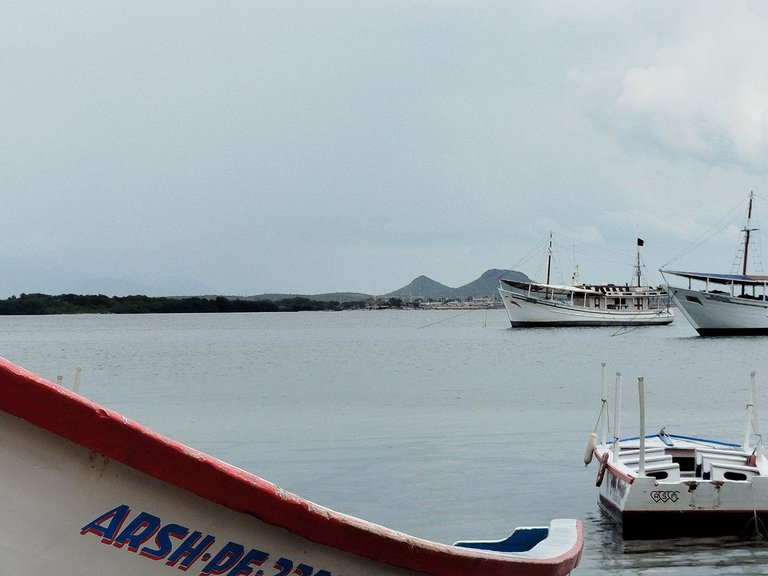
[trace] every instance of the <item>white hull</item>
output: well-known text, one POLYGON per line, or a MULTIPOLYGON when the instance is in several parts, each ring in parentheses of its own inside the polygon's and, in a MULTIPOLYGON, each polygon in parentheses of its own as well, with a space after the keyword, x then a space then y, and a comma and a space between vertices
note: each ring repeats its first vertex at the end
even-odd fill
POLYGON ((554 520, 549 528, 523 529, 529 543, 485 542, 456 546, 422 540, 333 511, 293 495, 264 480, 155 433, 61 387, 40 379, 0 358, 0 484, 4 493, 0 527, 0 554, 3 574, 31 574, 163 576, 177 573, 268 576, 412 576, 423 574, 450 576, 523 575, 564 576, 578 564, 582 545, 581 524, 575 520, 554 520))
POLYGON ((500 288, 499 292, 507 312, 512 327, 561 326, 624 326, 647 325, 666 325, 672 323, 674 319, 673 313, 666 307, 642 310, 631 309, 599 309, 529 296, 500 288))
POLYGON ((721 292, 715 293, 681 288, 670 286, 668 290, 674 302, 681 312, 700 335, 709 335, 768 334, 768 301, 734 296, 721 292))
POLYGON ((646 447, 646 475, 640 474, 637 453, 638 441, 622 442, 618 459, 609 446, 596 446, 594 453, 599 465, 604 455, 608 454, 607 463, 597 475, 603 478, 599 485, 599 504, 602 510, 621 526, 625 538, 644 537, 656 538, 683 535, 747 534, 753 527, 755 513, 764 523, 768 518, 768 460, 762 455, 753 462, 749 462, 749 453, 734 447, 703 440, 692 441, 683 437, 667 436, 671 446, 660 441, 658 437, 649 438, 646 447))

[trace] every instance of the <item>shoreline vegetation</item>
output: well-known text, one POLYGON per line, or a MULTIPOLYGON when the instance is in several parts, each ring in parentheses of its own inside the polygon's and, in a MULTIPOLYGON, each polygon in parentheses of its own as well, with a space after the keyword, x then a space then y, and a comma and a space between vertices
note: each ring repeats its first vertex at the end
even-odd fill
POLYGON ((316 300, 304 297, 293 297, 277 300, 259 300, 218 296, 212 297, 152 297, 140 295, 126 296, 85 295, 68 294, 54 295, 34 293, 15 296, 0 300, 0 315, 45 315, 68 314, 160 314, 183 313, 231 313, 254 312, 333 311, 339 311, 353 309, 365 309, 419 307, 420 301, 405 303, 399 298, 345 302, 316 300))
POLYGON ((208 295, 189 297, 176 296, 154 297, 143 295, 115 296, 98 295, 25 293, 0 300, 0 316, 17 315, 96 314, 161 314, 184 313, 227 313, 406 309, 481 309, 503 307, 498 297, 497 288, 500 277, 528 280, 526 275, 515 270, 489 269, 474 281, 458 288, 451 288, 422 275, 401 289, 379 296, 354 292, 344 292, 310 295, 288 294, 264 294, 256 296, 230 296, 208 295))

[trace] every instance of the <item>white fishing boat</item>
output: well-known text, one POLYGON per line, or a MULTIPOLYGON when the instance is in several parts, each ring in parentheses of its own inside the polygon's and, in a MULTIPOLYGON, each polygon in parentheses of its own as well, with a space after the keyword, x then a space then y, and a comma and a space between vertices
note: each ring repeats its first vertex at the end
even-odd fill
POLYGON ((545 283, 530 282, 505 279, 500 280, 499 293, 508 315, 512 327, 620 326, 665 325, 673 323, 674 315, 670 308, 667 294, 663 287, 642 286, 641 274, 640 247, 644 244, 640 238, 637 242, 637 258, 633 284, 587 284, 559 285, 550 283, 552 254, 552 237, 550 233, 547 255, 547 278, 545 283))
POLYGON ((607 429, 608 403, 603 364, 602 405, 598 428, 602 422, 602 436, 598 442, 596 432, 591 433, 584 464, 589 464, 594 457, 598 465, 597 480, 599 508, 619 526, 624 538, 659 538, 677 536, 702 536, 729 535, 749 537, 757 535, 768 536, 768 461, 763 451, 756 400, 755 373, 751 375, 751 399, 747 406, 747 426, 741 444, 669 433, 663 429, 657 434, 646 435, 643 394, 644 380, 638 379, 640 402, 640 428, 638 437, 619 438, 621 414, 622 376, 617 373, 611 439, 607 429))
POLYGON ((567 574, 579 563, 583 539, 579 520, 553 519, 548 526, 517 529, 508 539, 462 542, 451 545, 423 540, 322 507, 284 490, 256 476, 158 434, 76 394, 0 359, 0 482, 4 493, 0 527, 0 555, 3 574, 33 574, 162 576, 186 572, 192 574, 238 576, 414 576, 426 574, 452 576, 559 576, 567 574))
POLYGON ((768 334, 768 276, 748 274, 748 260, 750 249, 751 233, 756 230, 751 227, 752 209, 754 194, 750 193, 746 225, 742 230, 742 242, 740 251, 741 267, 740 273, 708 273, 690 272, 662 269, 661 272, 665 279, 667 274, 687 279, 687 286, 681 287, 669 285, 667 289, 676 306, 701 336, 734 335, 749 335, 768 334))

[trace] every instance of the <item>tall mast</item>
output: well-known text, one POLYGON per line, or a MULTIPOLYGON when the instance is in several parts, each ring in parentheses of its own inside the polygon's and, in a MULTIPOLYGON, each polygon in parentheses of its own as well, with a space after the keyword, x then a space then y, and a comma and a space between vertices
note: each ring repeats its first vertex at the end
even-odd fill
MULTIPOLYGON (((744 250, 742 268, 742 274, 746 277, 748 266, 748 256, 750 240, 751 226, 751 218, 754 192, 751 191, 749 196, 748 213, 746 222, 743 230, 744 234, 744 250)), ((746 284, 741 284, 741 292, 742 296, 746 294, 746 284)))
POLYGON ((754 193, 751 190, 749 198, 747 221, 743 230, 745 234, 744 242, 745 242, 743 262, 743 267, 742 274, 746 276, 747 274, 748 255, 750 239, 751 225, 751 221, 753 198, 754 193))
POLYGON ((552 251, 552 238, 553 234, 550 230, 548 247, 547 254, 547 271, 546 284, 550 284, 551 267, 552 251))

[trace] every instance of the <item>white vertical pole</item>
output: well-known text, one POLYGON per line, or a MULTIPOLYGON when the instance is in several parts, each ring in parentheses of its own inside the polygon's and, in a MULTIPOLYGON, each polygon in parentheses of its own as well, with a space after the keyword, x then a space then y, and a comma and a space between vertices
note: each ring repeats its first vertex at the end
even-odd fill
POLYGON ((743 439, 742 448, 744 451, 748 451, 750 443, 749 444, 752 423, 753 400, 751 394, 750 398, 746 406, 746 417, 744 437, 743 439))
POLYGON ((639 376, 638 380, 639 402, 640 423, 639 446, 639 466, 638 470, 639 476, 645 476, 645 415, 644 392, 644 378, 639 376))
POLYGON ((614 459, 618 459, 619 449, 620 426, 621 406, 622 378, 622 374, 619 372, 616 373, 616 387, 614 411, 614 438, 613 447, 614 459))
POLYGON ((607 392, 606 371, 606 364, 604 361, 601 366, 601 410, 602 420, 601 443, 605 447, 607 443, 608 408, 607 392))
POLYGON ((77 367, 76 370, 75 380, 74 387, 73 389, 75 393, 78 393, 80 384, 81 374, 82 371, 80 367, 77 367))
POLYGON ((750 374, 751 378, 751 392, 752 414, 752 421, 754 433, 757 437, 757 453, 758 455, 762 454, 763 448, 762 440, 759 417, 759 412, 757 396, 756 375, 756 371, 753 370, 750 374))

